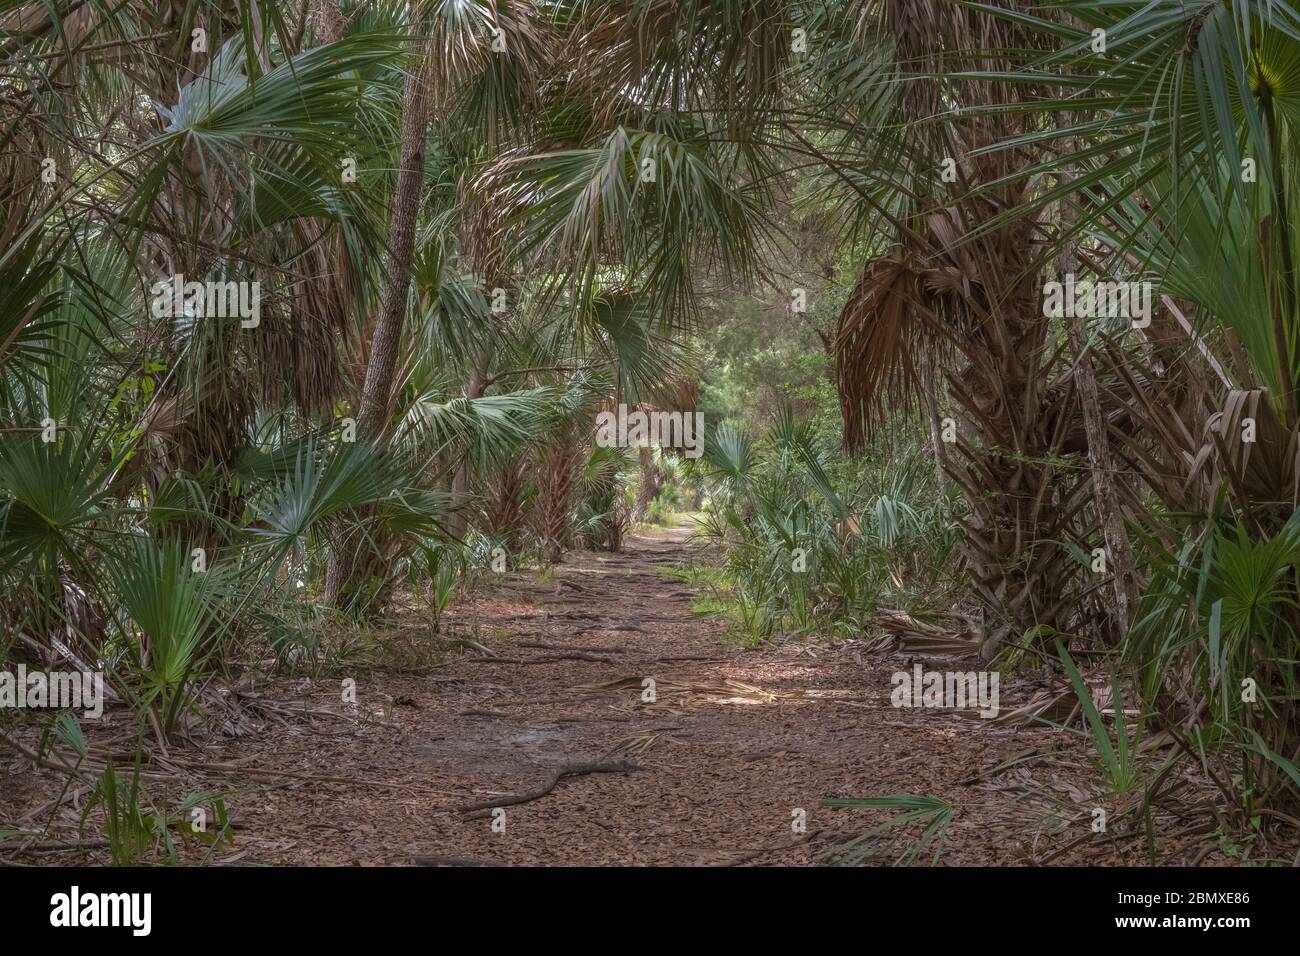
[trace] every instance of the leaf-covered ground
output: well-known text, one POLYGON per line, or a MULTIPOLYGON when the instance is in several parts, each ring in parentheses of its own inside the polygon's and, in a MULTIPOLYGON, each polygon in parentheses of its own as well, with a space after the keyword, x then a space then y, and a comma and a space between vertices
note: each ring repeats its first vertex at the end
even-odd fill
MULTIPOLYGON (((912 667, 913 655, 865 650, 866 640, 832 644, 786 641, 746 650, 726 640, 724 624, 692 614, 693 590, 663 570, 692 556, 685 527, 633 537, 621 555, 575 553, 547 579, 522 573, 462 600, 441 630, 453 639, 441 666, 404 672, 356 670, 356 708, 344 704, 340 676, 243 682, 236 693, 222 692, 224 733, 155 756, 143 783, 156 802, 176 804, 188 791, 223 791, 233 839, 210 850, 193 843, 180 847, 182 861, 227 864, 598 864, 799 865, 825 862, 839 844, 889 818, 883 810, 824 809, 819 802, 835 796, 935 795, 954 807, 940 859, 948 865, 1039 863, 1140 864, 1148 860, 1145 838, 1122 825, 1092 833, 1095 806, 1116 811, 1123 801, 1097 791, 1085 741, 1054 727, 985 721, 972 714, 891 707, 891 673, 912 667)), ((63 777, 7 755, 0 765, 0 826, 35 830, 51 820, 48 835, 32 842, 10 836, 0 854, 8 862, 107 861, 100 810, 76 833, 87 785, 77 783, 60 799, 63 777)), ((1282 860, 1296 848, 1223 845, 1199 823, 1157 817, 1158 861, 1232 863, 1237 856, 1282 860)), ((113 710, 91 733, 92 761, 111 750, 130 766, 122 742, 131 722, 113 710)), ((1005 713, 1043 688, 1034 677, 1005 677, 1000 702, 1005 713)), ((869 860, 892 862, 921 830, 914 827, 871 845, 869 860)), ((432 640, 417 614, 399 625, 406 643, 432 640)), ((977 664, 927 659, 931 669, 969 670, 977 664)), ((1210 799, 1199 782, 1187 780, 1186 801, 1210 799)))

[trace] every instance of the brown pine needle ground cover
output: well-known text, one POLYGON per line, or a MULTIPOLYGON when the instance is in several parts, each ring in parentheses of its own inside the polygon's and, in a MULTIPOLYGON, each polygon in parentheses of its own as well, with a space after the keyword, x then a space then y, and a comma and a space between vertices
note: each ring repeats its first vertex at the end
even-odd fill
MULTIPOLYGON (((1149 861, 1145 838, 1122 828, 1091 832, 1094 807, 1119 818, 1122 801, 1099 793, 1084 740, 1038 722, 980 720, 949 711, 891 707, 891 674, 921 660, 938 669, 969 669, 953 660, 869 647, 880 635, 830 644, 785 641, 745 650, 725 640, 725 624, 692 614, 693 591, 660 570, 690 556, 686 527, 634 535, 623 554, 572 553, 547 581, 525 572, 461 599, 436 639, 413 617, 402 621, 403 640, 448 643, 442 666, 400 672, 372 670, 246 683, 230 695, 225 734, 153 755, 145 780, 155 800, 179 802, 189 791, 224 791, 233 840, 210 849, 192 841, 180 848, 182 861, 218 864, 441 865, 813 865, 836 846, 889 818, 884 811, 823 808, 820 801, 837 796, 933 794, 955 808, 940 859, 943 864, 1142 864, 1149 861), (355 711, 341 703, 340 681, 349 675, 358 683, 355 711), (791 827, 801 809, 807 822, 800 832, 791 827)), ((6 863, 107 862, 100 811, 77 833, 87 787, 77 781, 63 793, 64 776, 6 753, 0 768, 0 820, 19 828, 50 827, 39 840, 8 837, 0 845, 6 863)), ((1233 863, 1245 858, 1291 859, 1295 846, 1234 848, 1207 831, 1204 812, 1181 819, 1166 808, 1214 800, 1204 782, 1190 777, 1166 781, 1167 799, 1156 814, 1158 863, 1233 863)), ((92 763, 112 750, 117 766, 130 768, 129 718, 114 708, 90 736, 92 763)), ((1012 713, 1046 692, 1035 678, 1006 676, 1002 683, 1001 713, 1012 713)), ((905 829, 877 847, 880 862, 892 862, 916 831, 905 829)))

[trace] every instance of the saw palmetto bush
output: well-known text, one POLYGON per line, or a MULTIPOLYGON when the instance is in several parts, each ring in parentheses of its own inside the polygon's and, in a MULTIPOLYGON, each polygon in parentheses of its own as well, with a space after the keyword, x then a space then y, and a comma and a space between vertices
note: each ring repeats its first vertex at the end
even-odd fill
POLYGON ((632 511, 628 502, 628 492, 634 472, 635 453, 630 449, 595 445, 591 448, 580 479, 578 510, 575 533, 578 540, 586 547, 614 552, 620 550, 623 537, 632 519, 632 511))
POLYGON ((1153 703, 1179 741, 1199 760, 1214 765, 1227 805, 1248 821, 1258 808, 1289 801, 1300 781, 1295 745, 1296 703, 1298 691, 1296 613, 1300 606, 1295 577, 1300 564, 1300 519, 1294 517, 1272 537, 1256 538, 1242 525, 1204 527, 1201 534, 1152 560, 1153 579, 1125 648, 1126 657, 1138 669, 1145 698, 1153 703))
POLYGON ((1300 17, 1290 4, 1242 2, 1192 8, 1165 2, 1126 12, 1082 4, 1061 4, 1059 20, 1035 22, 1039 32, 1060 37, 1061 49, 1050 57, 1026 58, 1025 83, 1052 76, 1062 95, 1043 101, 1043 109, 1066 111, 1084 88, 1096 99, 1059 128, 1036 139, 1075 175, 1035 198, 1035 204, 1066 202, 1078 216, 1073 229, 1062 234, 1098 272, 1150 276, 1163 312, 1149 329, 1106 330, 1108 411, 1119 457, 1137 481, 1121 482, 1129 523, 1139 528, 1150 585, 1124 647, 1125 656, 1140 672, 1147 701, 1164 713, 1172 731, 1201 758, 1226 761, 1217 778, 1247 816, 1257 801, 1295 803, 1300 734, 1294 710, 1297 573, 1293 548, 1297 504, 1295 452, 1300 434, 1296 333, 1299 316, 1293 265, 1297 239, 1296 104, 1300 102, 1300 17))
POLYGON ((900 606, 916 611, 941 607, 942 596, 956 583, 953 560, 959 541, 946 499, 933 487, 932 470, 922 458, 856 473, 833 474, 827 469, 835 448, 821 448, 807 423, 800 423, 787 409, 760 440, 752 440, 733 427, 720 429, 708 440, 699 468, 710 488, 711 503, 695 535, 722 554, 723 604, 733 606, 747 638, 760 639, 776 633, 858 635, 869 629, 878 608, 900 606))
POLYGON ((376 516, 370 526, 415 549, 437 537, 438 497, 420 488, 418 473, 357 444, 326 445, 311 436, 290 444, 249 444, 237 471, 246 505, 239 522, 220 521, 209 508, 202 479, 174 478, 150 499, 135 490, 121 460, 87 454, 74 432, 47 444, 24 433, 4 436, 0 488, 0 563, 5 590, 5 627, 31 649, 54 648, 73 661, 106 663, 110 685, 143 713, 154 713, 161 733, 168 733, 185 713, 193 685, 220 665, 235 641, 262 640, 292 617, 291 607, 301 604, 304 579, 318 583, 329 522, 370 508, 376 516), (220 528, 220 545, 209 547, 212 527, 220 528))
MULTIPOLYGON (((327 615, 317 602, 331 544, 379 555, 378 572, 363 587, 381 594, 410 559, 440 545, 448 506, 438 481, 462 459, 498 457, 525 441, 553 398, 544 389, 482 396, 462 406, 415 366, 393 403, 394 440, 384 447, 355 434, 356 387, 347 365, 365 334, 358 320, 372 303, 407 50, 401 9, 380 6, 355 17, 346 36, 323 37, 288 29, 277 6, 204 7, 172 30, 157 29, 137 4, 115 14, 93 5, 13 5, 0 15, 5 47, 0 157, 8 174, 0 200, 0 282, 5 299, 0 371, 0 625, 13 652, 108 667, 110 685, 166 736, 186 721, 196 689, 234 653, 306 639, 327 615), (173 277, 259 284, 257 323, 158 310, 157 282, 173 277)), ((449 312, 471 310, 457 289, 432 297, 424 325, 435 330, 449 312)))

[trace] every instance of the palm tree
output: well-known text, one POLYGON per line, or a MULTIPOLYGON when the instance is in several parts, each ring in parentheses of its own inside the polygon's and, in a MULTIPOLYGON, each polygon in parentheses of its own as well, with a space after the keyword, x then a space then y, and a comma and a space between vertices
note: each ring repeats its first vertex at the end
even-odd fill
POLYGON ((1042 223, 1030 217, 1006 217, 1031 195, 1022 171, 1030 161, 1025 151, 988 149, 989 145, 1037 130, 1038 118, 1025 108, 1037 93, 1033 87, 973 80, 966 71, 1000 72, 1012 65, 994 51, 1032 47, 1036 38, 1010 17, 1003 21, 990 14, 999 4, 979 10, 946 3, 884 2, 858 5, 841 23, 841 45, 827 48, 818 74, 828 84, 852 84, 849 97, 819 88, 816 102, 835 105, 820 113, 827 132, 821 143, 793 129, 794 149, 820 160, 854 217, 855 232, 872 252, 842 315, 836 339, 837 376, 848 448, 860 449, 887 410, 903 405, 928 410, 922 392, 939 381, 954 404, 955 439, 945 455, 945 472, 965 493, 972 508, 964 522, 966 563, 986 616, 985 652, 993 653, 1008 640, 1067 626, 1076 603, 1072 585, 1081 571, 1066 546, 1079 536, 1073 518, 1087 494, 1086 483, 1059 463, 1084 445, 1072 389, 1062 388, 1063 357, 1041 303, 1042 223), (862 26, 879 16, 877 30, 862 26))
MULTIPOLYGON (((1186 8, 1172 1, 1125 9, 1066 2, 1049 18, 1015 16, 1018 25, 1051 42, 1023 44, 1014 71, 972 72, 972 77, 1041 91, 1035 108, 1058 121, 989 144, 990 152, 1032 149, 1040 157, 1021 170, 1022 181, 1041 184, 1000 221, 1035 215, 1057 203, 1065 209, 1052 241, 1076 249, 1081 265, 1096 276, 1150 280, 1159 304, 1149 326, 1094 322, 1086 332, 1098 369, 1092 434, 1104 428, 1121 466, 1137 480, 1115 482, 1114 495, 1142 543, 1137 556, 1152 576, 1122 651, 1139 672, 1147 699, 1179 733, 1212 733, 1224 743, 1213 756, 1237 755, 1229 770, 1245 778, 1239 811, 1249 817, 1257 801, 1293 802, 1300 733, 1293 704, 1295 667, 1280 646, 1295 637, 1297 580, 1292 549, 1297 500, 1295 451, 1299 437, 1294 251, 1297 239, 1293 68, 1300 62, 1300 16, 1290 4, 1243 2, 1186 8), (1247 680, 1268 702, 1257 708, 1235 691, 1247 680)), ((1076 323, 1074 351, 1085 352, 1076 323)), ((1076 380, 1086 389, 1091 365, 1076 380)))
MULTIPOLYGON (((28 649, 52 649, 72 660, 121 659, 114 683, 167 734, 184 713, 194 679, 217 662, 233 635, 259 632, 279 648, 313 612, 297 588, 325 563, 330 529, 359 529, 390 552, 430 547, 447 502, 429 486, 429 462, 410 447, 350 442, 336 417, 349 386, 339 355, 351 336, 351 313, 371 302, 382 216, 376 207, 395 142, 402 51, 392 11, 373 7, 316 46, 285 25, 278 10, 249 6, 197 23, 194 46, 173 51, 175 32, 157 30, 133 7, 115 17, 84 7, 72 31, 54 31, 42 17, 22 18, 26 55, 5 60, 4 163, 14 174, 0 204, 5 323, 0 363, 0 578, 5 586, 0 618, 28 649), (218 317, 160 318, 151 307, 155 279, 171 273, 260 283, 262 320, 256 329, 235 329, 218 317), (344 161, 360 171, 359 190, 339 175, 344 161), (158 65, 179 60, 171 75, 158 65)), ((490 441, 491 425, 476 417, 463 424, 460 445, 490 441)))

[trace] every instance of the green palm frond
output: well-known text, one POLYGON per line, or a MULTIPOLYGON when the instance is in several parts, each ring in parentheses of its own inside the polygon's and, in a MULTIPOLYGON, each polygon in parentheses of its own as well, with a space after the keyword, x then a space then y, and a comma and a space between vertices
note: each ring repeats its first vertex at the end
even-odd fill
POLYGON ((833 798, 821 801, 820 806, 834 808, 893 810, 898 812, 883 823, 832 848, 829 855, 831 860, 840 865, 855 865, 877 853, 882 839, 892 831, 914 825, 925 824, 919 838, 906 843, 894 865, 909 865, 933 846, 930 862, 936 864, 942 852, 955 809, 952 804, 936 796, 905 794, 862 798, 833 798))

